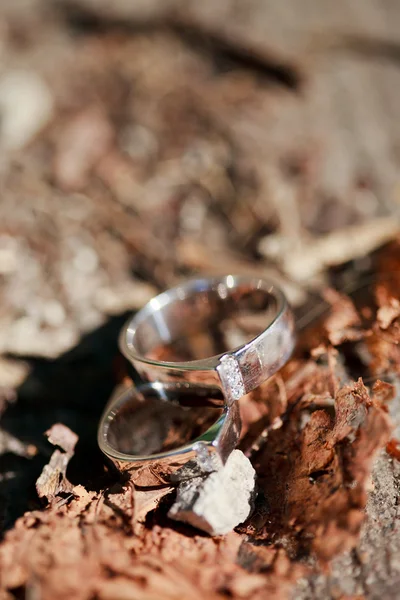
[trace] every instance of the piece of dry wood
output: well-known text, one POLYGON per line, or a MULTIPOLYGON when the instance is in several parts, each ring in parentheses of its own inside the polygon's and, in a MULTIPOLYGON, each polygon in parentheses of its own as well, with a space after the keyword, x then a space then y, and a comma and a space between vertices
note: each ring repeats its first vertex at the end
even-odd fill
POLYGON ((57 496, 63 493, 70 493, 73 487, 66 477, 66 472, 69 461, 73 457, 76 444, 78 440, 78 436, 67 427, 59 423, 54 425, 45 434, 52 445, 61 447, 55 450, 52 455, 48 464, 44 467, 42 472, 36 483, 36 489, 39 497, 46 497, 49 502, 54 502, 57 496))

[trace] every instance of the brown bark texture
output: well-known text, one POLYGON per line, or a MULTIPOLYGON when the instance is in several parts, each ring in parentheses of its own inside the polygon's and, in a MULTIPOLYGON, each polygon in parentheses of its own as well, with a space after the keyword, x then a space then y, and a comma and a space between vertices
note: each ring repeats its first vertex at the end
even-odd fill
POLYGON ((275 2, 264 1, 120 0, 2 0, 0 7, 0 383, 0 599, 81 600, 266 599, 398 599, 400 580, 400 393, 400 248, 399 195, 400 101, 400 4, 391 0, 275 2), (117 335, 126 318, 159 291, 191 274, 252 273, 276 278, 283 287, 297 315, 298 343, 294 356, 280 372, 240 402, 244 428, 239 447, 250 457, 257 474, 257 494, 253 512, 247 521, 226 536, 210 537, 167 517, 175 495, 175 488, 141 489, 111 471, 97 447, 96 428, 101 413, 114 388, 132 376, 117 350, 117 335))

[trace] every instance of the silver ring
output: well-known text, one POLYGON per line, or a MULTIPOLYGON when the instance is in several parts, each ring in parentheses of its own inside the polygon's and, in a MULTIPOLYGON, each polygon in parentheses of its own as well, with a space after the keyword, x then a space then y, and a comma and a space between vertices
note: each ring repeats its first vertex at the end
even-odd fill
POLYGON ((239 438, 241 425, 239 409, 237 403, 227 408, 220 390, 211 386, 198 387, 189 383, 168 383, 154 382, 127 389, 114 395, 106 407, 99 424, 98 433, 98 441, 100 448, 121 472, 128 471, 137 486, 149 487, 173 483, 215 470, 224 463, 236 445, 239 438))
POLYGON ((254 277, 228 275, 220 278, 200 279, 191 280, 165 292, 154 298, 130 320, 121 333, 120 342, 121 351, 130 361, 145 381, 174 381, 216 386, 222 390, 228 405, 254 389, 284 365, 292 353, 295 342, 293 315, 283 293, 273 282, 254 277))

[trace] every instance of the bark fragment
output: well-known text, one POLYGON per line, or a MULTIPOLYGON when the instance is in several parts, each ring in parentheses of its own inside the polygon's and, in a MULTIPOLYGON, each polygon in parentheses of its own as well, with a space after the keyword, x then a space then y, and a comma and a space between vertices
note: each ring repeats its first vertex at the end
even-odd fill
POLYGON ((39 497, 46 497, 49 502, 53 502, 60 493, 65 493, 72 492, 73 487, 66 477, 66 472, 68 464, 74 454, 75 446, 78 440, 78 436, 67 427, 59 423, 52 426, 50 430, 45 433, 50 443, 61 448, 61 450, 56 449, 51 456, 49 464, 45 465, 41 474, 36 483, 36 487, 39 497))

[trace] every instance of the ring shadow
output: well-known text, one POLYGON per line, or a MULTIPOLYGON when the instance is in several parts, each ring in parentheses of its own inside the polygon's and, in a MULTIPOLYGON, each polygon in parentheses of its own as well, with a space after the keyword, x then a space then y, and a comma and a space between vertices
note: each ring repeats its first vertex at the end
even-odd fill
POLYGON ((122 373, 127 373, 136 381, 137 376, 119 353, 117 340, 121 328, 128 317, 128 312, 109 319, 106 323, 82 337, 76 346, 55 359, 49 359, 31 356, 8 355, 7 358, 26 361, 30 367, 30 373, 16 391, 16 401, 9 404, 1 416, 0 449, 0 535, 13 526, 16 520, 28 510, 39 508, 41 504, 36 492, 35 483, 46 463, 54 450, 43 434, 55 423, 62 423, 76 433, 79 439, 75 449, 75 454, 68 466, 67 475, 72 484, 83 484, 88 489, 101 489, 114 474, 105 468, 106 462, 97 445, 97 427, 102 411, 122 373), (30 453, 23 450, 16 453, 7 444, 6 439, 10 435, 19 441, 18 447, 37 449, 30 453))

